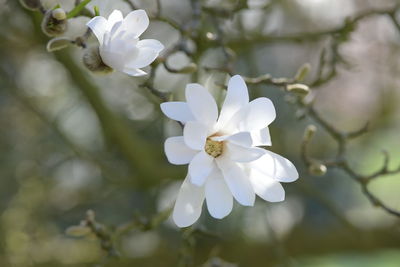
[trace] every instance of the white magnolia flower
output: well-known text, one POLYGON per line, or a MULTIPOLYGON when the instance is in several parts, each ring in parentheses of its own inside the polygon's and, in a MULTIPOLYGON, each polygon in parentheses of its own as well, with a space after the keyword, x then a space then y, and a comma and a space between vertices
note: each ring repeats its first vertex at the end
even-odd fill
POLYGON ((184 123, 183 136, 171 137, 165 141, 165 150, 168 161, 175 165, 189 164, 188 173, 180 189, 173 212, 173 218, 178 227, 186 227, 194 223, 200 216, 204 199, 206 200, 208 211, 215 218, 222 219, 231 212, 234 198, 241 204, 245 206, 253 206, 255 201, 255 194, 268 201, 275 202, 284 200, 285 192, 280 182, 293 182, 299 177, 294 165, 288 160, 270 151, 257 147, 271 145, 268 126, 276 117, 274 106, 269 99, 262 97, 249 102, 249 97, 245 81, 237 75, 230 79, 226 97, 219 115, 215 100, 205 88, 198 84, 188 84, 186 88, 186 102, 167 102, 160 105, 164 114, 170 118, 184 123))
POLYGON ((93 32, 97 38, 100 44, 99 51, 103 62, 110 67, 133 76, 141 76, 147 73, 139 69, 147 66, 155 60, 164 47, 158 40, 151 39, 139 40, 140 35, 146 30, 149 24, 149 18, 144 10, 137 10, 130 12, 124 19, 122 13, 118 10, 114 10, 107 19, 101 16, 97 16, 90 20, 87 25, 93 32))

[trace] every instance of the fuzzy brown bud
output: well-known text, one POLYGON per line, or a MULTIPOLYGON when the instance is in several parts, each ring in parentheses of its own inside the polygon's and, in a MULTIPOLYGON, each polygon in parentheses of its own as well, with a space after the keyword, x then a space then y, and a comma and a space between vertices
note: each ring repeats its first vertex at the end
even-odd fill
POLYGON ((287 85, 287 90, 290 92, 296 93, 296 94, 304 96, 308 94, 309 92, 310 91, 308 86, 303 84, 297 83, 295 84, 291 84, 287 85))
POLYGON ((56 37, 50 40, 49 40, 46 46, 46 48, 48 52, 52 52, 57 51, 63 49, 67 47, 71 44, 72 41, 68 38, 64 37, 56 37))
POLYGON ((68 22, 66 14, 64 10, 60 8, 58 8, 53 10, 49 10, 45 13, 41 26, 42 30, 46 35, 51 36, 59 36, 63 34, 67 30, 68 26, 68 22))
POLYGON ((295 80, 299 82, 303 81, 306 77, 310 71, 311 69, 311 65, 309 63, 305 63, 299 68, 295 76, 295 80))
POLYGON ((67 15, 65 11, 61 8, 57 8, 51 11, 53 12, 51 13, 53 18, 59 21, 67 19, 67 15))
POLYGON ((84 64, 90 71, 100 73, 109 73, 113 71, 113 69, 104 63, 100 55, 99 49, 98 45, 94 47, 90 47, 85 50, 83 57, 83 62, 84 64))
POLYGON ((327 171, 327 167, 323 164, 319 162, 312 162, 309 166, 309 173, 313 175, 320 176, 321 176, 325 175, 327 171))
POLYGON ((73 237, 81 237, 86 236, 91 233, 91 229, 87 226, 80 225, 78 226, 71 226, 66 229, 66 234, 73 237))
POLYGON ((307 142, 308 142, 312 139, 314 135, 317 130, 316 126, 311 124, 307 126, 304 132, 304 135, 303 140, 307 142))

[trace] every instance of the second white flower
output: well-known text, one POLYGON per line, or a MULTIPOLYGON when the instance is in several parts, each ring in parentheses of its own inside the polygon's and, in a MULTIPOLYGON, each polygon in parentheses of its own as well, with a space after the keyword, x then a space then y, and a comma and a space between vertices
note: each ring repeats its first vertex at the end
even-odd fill
POLYGON ((90 20, 86 25, 93 31, 99 42, 99 52, 102 60, 107 66, 132 76, 141 76, 147 73, 140 69, 152 63, 158 56, 165 47, 157 40, 151 39, 139 40, 140 35, 146 30, 149 25, 149 18, 144 10, 137 10, 130 12, 124 19, 122 13, 118 10, 114 10, 107 19, 101 16, 97 16, 90 20))

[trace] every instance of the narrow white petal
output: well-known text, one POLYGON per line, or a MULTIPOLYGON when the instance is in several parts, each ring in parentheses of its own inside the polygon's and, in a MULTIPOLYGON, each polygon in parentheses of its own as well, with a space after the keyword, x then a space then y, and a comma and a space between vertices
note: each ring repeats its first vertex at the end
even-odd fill
POLYGON ((103 42, 101 46, 100 45, 100 50, 109 50, 111 41, 110 33, 109 31, 105 31, 103 39, 103 42))
POLYGON ((145 11, 143 10, 134 10, 127 15, 124 20, 125 30, 129 32, 130 33, 135 34, 137 38, 138 37, 146 30, 149 25, 149 19, 145 11))
POLYGON ((123 21, 118 21, 114 23, 114 24, 111 28, 110 33, 110 37, 112 41, 112 42, 116 39, 121 39, 121 38, 123 35, 124 34, 122 25, 123 21))
POLYGON ((276 116, 275 109, 272 102, 267 98, 261 97, 252 101, 235 113, 235 114, 227 124, 225 128, 228 131, 246 131, 251 132, 262 129, 266 127, 274 120, 276 116))
POLYGON ((250 172, 250 180, 253 186, 255 193, 263 199, 270 202, 279 202, 284 200, 285 196, 285 192, 282 186, 279 182, 268 176, 254 169, 253 168, 250 172))
POLYGON ((217 119, 218 115, 218 111, 216 103, 212 95, 202 86, 198 84, 188 84, 186 87, 186 99, 189 106, 195 118, 199 121, 207 125, 210 125, 215 123, 217 119))
POLYGON ((123 72, 131 76, 136 76, 134 77, 143 76, 147 74, 147 73, 139 69, 132 68, 126 67, 124 68, 123 68, 122 72, 123 72))
POLYGON ((168 117, 173 120, 179 121, 184 123, 188 121, 193 121, 194 117, 187 104, 188 103, 182 102, 165 102, 160 105, 162 112, 168 117))
POLYGON ((251 167, 269 176, 278 181, 283 182, 292 182, 298 179, 299 175, 295 167, 292 162, 285 158, 277 154, 270 151, 265 150, 265 155, 255 161, 248 163, 251 167))
POLYGON ((231 143, 232 143, 247 147, 253 146, 252 145, 252 140, 251 136, 249 132, 240 132, 230 136, 226 139, 231 143))
POLYGON ((265 128, 251 132, 252 145, 255 146, 271 146, 272 144, 269 129, 270 128, 266 127, 265 128))
POLYGON ((235 75, 229 80, 227 92, 225 100, 221 109, 221 112, 218 121, 218 126, 222 128, 233 116, 236 112, 246 105, 249 101, 248 89, 242 77, 238 75, 235 75))
POLYGON ((220 170, 216 168, 208 178, 205 187, 205 194, 207 206, 209 212, 212 217, 219 219, 226 217, 231 211, 233 206, 233 198, 231 193, 226 183, 220 170))
POLYGON ((132 58, 136 58, 139 50, 137 46, 139 39, 134 36, 127 33, 123 28, 123 21, 118 21, 120 22, 115 23, 111 30, 105 33, 105 40, 103 45, 107 47, 104 48, 115 53, 123 54, 125 62, 132 58))
POLYGON ((116 23, 122 21, 123 21, 123 14, 118 10, 114 10, 109 16, 107 22, 107 31, 111 31, 111 30, 116 23))
POLYGON ((197 221, 201 214, 202 208, 203 203, 205 195, 204 191, 204 187, 199 187, 193 184, 189 181, 189 177, 187 177, 183 182, 178 194, 177 200, 176 200, 173 212, 173 219, 178 227, 187 227, 191 225, 197 221))
POLYGON ((183 133, 186 145, 195 150, 203 150, 205 146, 207 136, 208 132, 208 128, 204 124, 194 121, 190 121, 185 124, 185 125, 183 133))
POLYGON ((86 24, 91 30, 94 34, 98 40, 101 46, 103 44, 103 40, 104 34, 106 30, 107 25, 107 21, 104 17, 98 16, 97 16, 92 19, 86 24))
POLYGON ((215 136, 211 137, 212 140, 217 141, 229 141, 232 143, 233 143, 247 147, 253 146, 252 145, 252 137, 250 133, 248 132, 241 132, 231 135, 215 136))
POLYGON ((230 158, 232 161, 239 162, 250 162, 258 159, 264 155, 266 153, 264 149, 259 148, 255 147, 246 147, 242 146, 232 143, 227 142, 224 153, 226 153, 226 156, 230 158))
POLYGON ((165 151, 168 161, 173 164, 179 165, 188 164, 198 152, 187 147, 184 141, 183 136, 180 136, 176 137, 171 137, 167 139, 166 140, 164 146, 165 151))
POLYGON ((254 190, 245 172, 238 164, 233 162, 228 159, 219 157, 220 158, 216 158, 216 162, 218 166, 221 170, 225 181, 229 188, 234 198, 241 204, 245 206, 254 206, 255 196, 254 190))
POLYGON ((189 165, 188 170, 191 180, 192 183, 198 186, 202 186, 211 172, 214 168, 215 167, 214 158, 209 155, 204 151, 200 151, 199 153, 194 156, 189 165))
POLYGON ((126 60, 130 60, 125 63, 128 67, 135 68, 141 68, 145 67, 149 65, 158 57, 159 53, 155 50, 154 49, 145 47, 146 48, 142 48, 138 49, 137 56, 131 59, 126 60))
POLYGON ((124 69, 124 65, 123 55, 108 50, 103 47, 100 47, 100 53, 102 60, 106 65, 111 67, 116 70, 121 71, 125 70, 124 69))
POLYGON ((154 39, 143 39, 145 40, 141 40, 137 43, 137 47, 140 48, 150 48, 154 50, 159 53, 160 52, 164 49, 164 45, 159 41, 154 39))

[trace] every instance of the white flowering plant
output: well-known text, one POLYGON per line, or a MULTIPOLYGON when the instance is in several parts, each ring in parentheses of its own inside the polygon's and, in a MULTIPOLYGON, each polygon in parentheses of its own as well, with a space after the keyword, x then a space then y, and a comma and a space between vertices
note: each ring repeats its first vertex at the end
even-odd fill
MULTIPOLYGON (((126 266, 141 265, 141 259, 170 248, 179 261, 161 262, 161 266, 205 266, 234 266, 216 256, 222 246, 222 255, 230 243, 242 243, 243 255, 251 254, 246 242, 251 239, 249 247, 260 246, 268 259, 272 255, 281 266, 291 265, 293 259, 285 255, 285 247, 298 247, 298 242, 304 242, 305 254, 319 250, 318 239, 347 238, 348 233, 332 237, 330 227, 321 235, 315 228, 320 219, 317 215, 327 211, 350 230, 357 223, 370 226, 380 220, 362 220, 362 211, 352 207, 348 191, 332 169, 339 170, 356 182, 368 201, 385 213, 382 225, 392 223, 387 214, 399 218, 400 212, 369 187, 379 177, 400 174, 400 168, 393 167, 388 152, 384 152, 384 164, 377 171, 361 172, 354 168, 348 152, 351 141, 369 131, 369 123, 355 131, 343 131, 336 125, 339 115, 328 121, 320 110, 318 89, 333 81, 341 72, 340 66, 348 66, 343 45, 350 41, 358 23, 373 15, 382 15, 398 29, 398 4, 390 8, 367 10, 346 19, 343 24, 327 30, 304 31, 297 34, 288 34, 281 28, 298 23, 297 12, 311 1, 292 0, 297 11, 283 18, 280 10, 284 5, 282 1, 216 0, 161 1, 103 0, 18 0, 31 17, 32 40, 45 45, 49 54, 37 56, 45 70, 38 65, 30 66, 26 47, 14 46, 20 53, 1 52, 7 63, 0 66, 1 74, 8 77, 19 61, 28 71, 29 79, 4 79, 5 88, 33 87, 38 84, 44 88, 9 91, 53 130, 70 150, 54 151, 45 144, 33 157, 48 148, 42 163, 23 158, 13 171, 21 184, 15 201, 9 201, 14 210, 4 212, 3 221, 12 231, 3 235, 10 257, 5 260, 14 266, 30 266, 38 262, 62 262, 69 265, 96 262, 103 266, 126 266), (50 225, 51 230, 43 234, 40 221, 36 232, 26 225, 43 207, 65 214, 89 209, 81 223, 66 228, 66 236, 56 233, 57 226, 50 225), (315 42, 326 39, 318 53, 314 46, 307 47, 313 63, 298 64, 297 49, 282 55, 287 47, 277 45, 276 53, 265 53, 270 44, 315 42), (212 239, 208 257, 197 261, 197 246, 204 237, 212 239), (64 251, 75 251, 68 237, 80 237, 86 252, 70 258, 64 251), (318 128, 324 130, 338 146, 313 138, 318 128), (39 183, 36 177, 41 168, 56 179, 39 183), (98 240, 106 258, 90 252, 98 251, 85 241, 98 240), (296 68, 293 77, 277 78, 265 72, 286 73, 296 68), (55 235, 39 244, 46 248, 41 250, 35 238, 51 234, 55 235), (303 232, 295 232, 303 224, 312 225, 303 232), (174 242, 178 239, 170 233, 182 235, 179 247, 174 242), (285 65, 280 65, 281 56, 290 58, 285 65), (329 200, 333 194, 342 209, 329 200), (297 240, 298 236, 310 236, 310 240, 297 240), (59 252, 50 245, 61 243, 59 252), (325 176, 332 179, 311 179, 318 176, 325 176), (24 245, 20 252, 15 252, 20 243, 24 245), (123 257, 126 263, 112 261, 123 257), (25 176, 35 177, 25 183, 25 176), (112 225, 120 220, 129 222, 112 225)), ((6 36, 2 40, 17 39, 29 34, 25 29, 6 36)), ((26 142, 16 142, 15 148, 9 149, 10 159, 26 142)), ((270 266, 269 262, 263 265, 245 260, 243 266, 270 266)), ((36 135, 37 129, 25 135, 28 141, 36 135)), ((36 123, 28 120, 20 129, 25 134, 25 127, 36 123)), ((304 25, 315 25, 311 15, 304 25)), ((26 26, 27 19, 14 24, 26 26)), ((156 266, 152 255, 149 266, 156 266)), ((62 218, 62 228, 69 220, 62 218)), ((53 141, 42 135, 40 140, 53 141)), ((381 247, 393 245, 392 240, 381 247)))
POLYGON ((165 152, 169 161, 173 164, 189 164, 187 176, 184 181, 178 194, 173 213, 174 220, 179 227, 187 227, 194 223, 200 216, 204 199, 206 199, 208 211, 215 218, 223 218, 231 212, 233 203, 232 196, 241 204, 245 206, 254 206, 255 194, 266 200, 272 202, 284 201, 284 190, 279 182, 294 182, 298 177, 297 170, 291 162, 284 158, 259 146, 271 146, 271 141, 268 126, 276 117, 274 106, 269 99, 261 97, 249 102, 248 91, 244 80, 237 74, 229 80, 226 97, 219 115, 216 102, 207 89, 198 84, 190 84, 186 86, 186 102, 168 102, 161 104, 161 108, 165 115, 184 124, 183 136, 173 137, 168 138, 165 143, 165 152))
POLYGON ((99 51, 101 59, 107 66, 132 76, 143 76, 147 73, 140 69, 147 66, 155 60, 164 48, 160 41, 152 39, 139 40, 140 35, 146 30, 149 25, 149 18, 144 10, 136 10, 131 12, 124 18, 120 10, 114 10, 107 19, 101 16, 97 16, 90 20, 87 25, 95 35, 99 43, 99 51))

